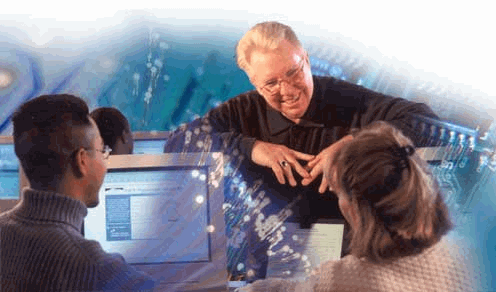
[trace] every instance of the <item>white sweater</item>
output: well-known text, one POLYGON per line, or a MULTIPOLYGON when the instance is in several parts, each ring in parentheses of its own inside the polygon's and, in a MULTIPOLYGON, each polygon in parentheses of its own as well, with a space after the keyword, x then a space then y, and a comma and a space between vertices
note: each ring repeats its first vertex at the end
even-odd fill
POLYGON ((448 242, 444 239, 418 255, 401 258, 389 264, 377 264, 349 255, 339 260, 329 261, 323 264, 313 271, 311 275, 304 281, 300 282, 283 279, 271 279, 259 280, 237 291, 250 291, 314 291, 318 292, 343 291, 358 292, 363 291, 376 292, 453 292, 458 291, 462 292, 477 291, 481 279, 479 274, 473 268, 472 260, 467 250, 457 247, 449 247, 448 242))

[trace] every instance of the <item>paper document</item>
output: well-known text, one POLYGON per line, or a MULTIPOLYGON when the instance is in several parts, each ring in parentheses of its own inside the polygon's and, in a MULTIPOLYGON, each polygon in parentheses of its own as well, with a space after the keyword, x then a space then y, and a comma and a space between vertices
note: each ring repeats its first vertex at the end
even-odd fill
POLYGON ((285 223, 281 229, 276 232, 268 252, 269 260, 268 264, 267 277, 273 277, 299 279, 305 278, 315 268, 320 264, 330 260, 336 260, 340 259, 343 241, 344 225, 344 223, 319 223, 313 224, 311 229, 300 229, 298 223, 285 223))

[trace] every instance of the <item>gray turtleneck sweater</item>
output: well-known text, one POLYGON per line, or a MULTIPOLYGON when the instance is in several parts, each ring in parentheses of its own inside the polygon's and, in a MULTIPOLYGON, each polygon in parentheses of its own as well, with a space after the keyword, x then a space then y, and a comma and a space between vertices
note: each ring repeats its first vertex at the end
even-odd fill
POLYGON ((138 291, 152 289, 155 283, 149 276, 127 264, 121 255, 106 253, 97 241, 87 240, 81 235, 81 228, 84 218, 87 214, 87 207, 79 201, 60 194, 29 189, 24 189, 19 203, 11 210, 0 214, 0 291, 138 291))

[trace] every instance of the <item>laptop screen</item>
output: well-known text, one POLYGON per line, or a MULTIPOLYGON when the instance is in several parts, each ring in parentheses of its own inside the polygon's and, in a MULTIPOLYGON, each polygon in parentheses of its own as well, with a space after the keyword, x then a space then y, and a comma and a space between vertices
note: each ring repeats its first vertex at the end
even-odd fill
POLYGON ((330 260, 339 260, 343 254, 344 249, 347 248, 344 237, 346 225, 343 219, 320 219, 317 223, 313 224, 311 228, 307 229, 300 228, 298 223, 285 222, 276 234, 277 240, 270 247, 268 252, 269 258, 267 273, 267 277, 271 277, 297 279, 301 280, 310 275, 310 272, 321 264, 330 260))
POLYGON ((222 155, 213 153, 200 153, 172 154, 154 155, 131 155, 111 156, 109 160, 108 172, 99 193, 99 206, 89 209, 84 225, 85 238, 98 241, 106 252, 121 254, 127 262, 148 273, 160 281, 162 288, 169 290, 175 288, 179 291, 192 291, 212 287, 227 287, 227 276, 226 243, 222 207, 223 200, 222 169, 222 155))

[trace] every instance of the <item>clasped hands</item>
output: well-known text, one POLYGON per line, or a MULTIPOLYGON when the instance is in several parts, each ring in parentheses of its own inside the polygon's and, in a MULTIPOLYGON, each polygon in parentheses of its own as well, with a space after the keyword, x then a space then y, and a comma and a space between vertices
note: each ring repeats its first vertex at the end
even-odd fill
MULTIPOLYGON (((324 172, 325 165, 331 162, 338 150, 345 146, 347 142, 351 140, 352 136, 348 135, 324 149, 317 155, 312 155, 296 151, 285 146, 257 140, 254 144, 251 158, 253 162, 259 165, 271 168, 280 184, 285 184, 286 178, 291 186, 296 186, 297 183, 293 175, 293 169, 304 178, 300 183, 304 186, 309 185, 317 177, 324 172), (303 166, 297 160, 307 161, 307 165, 303 166)), ((328 189, 332 187, 326 175, 323 175, 321 183, 319 187, 319 192, 323 193, 328 189)), ((327 170, 332 172, 332 166, 327 170)))

